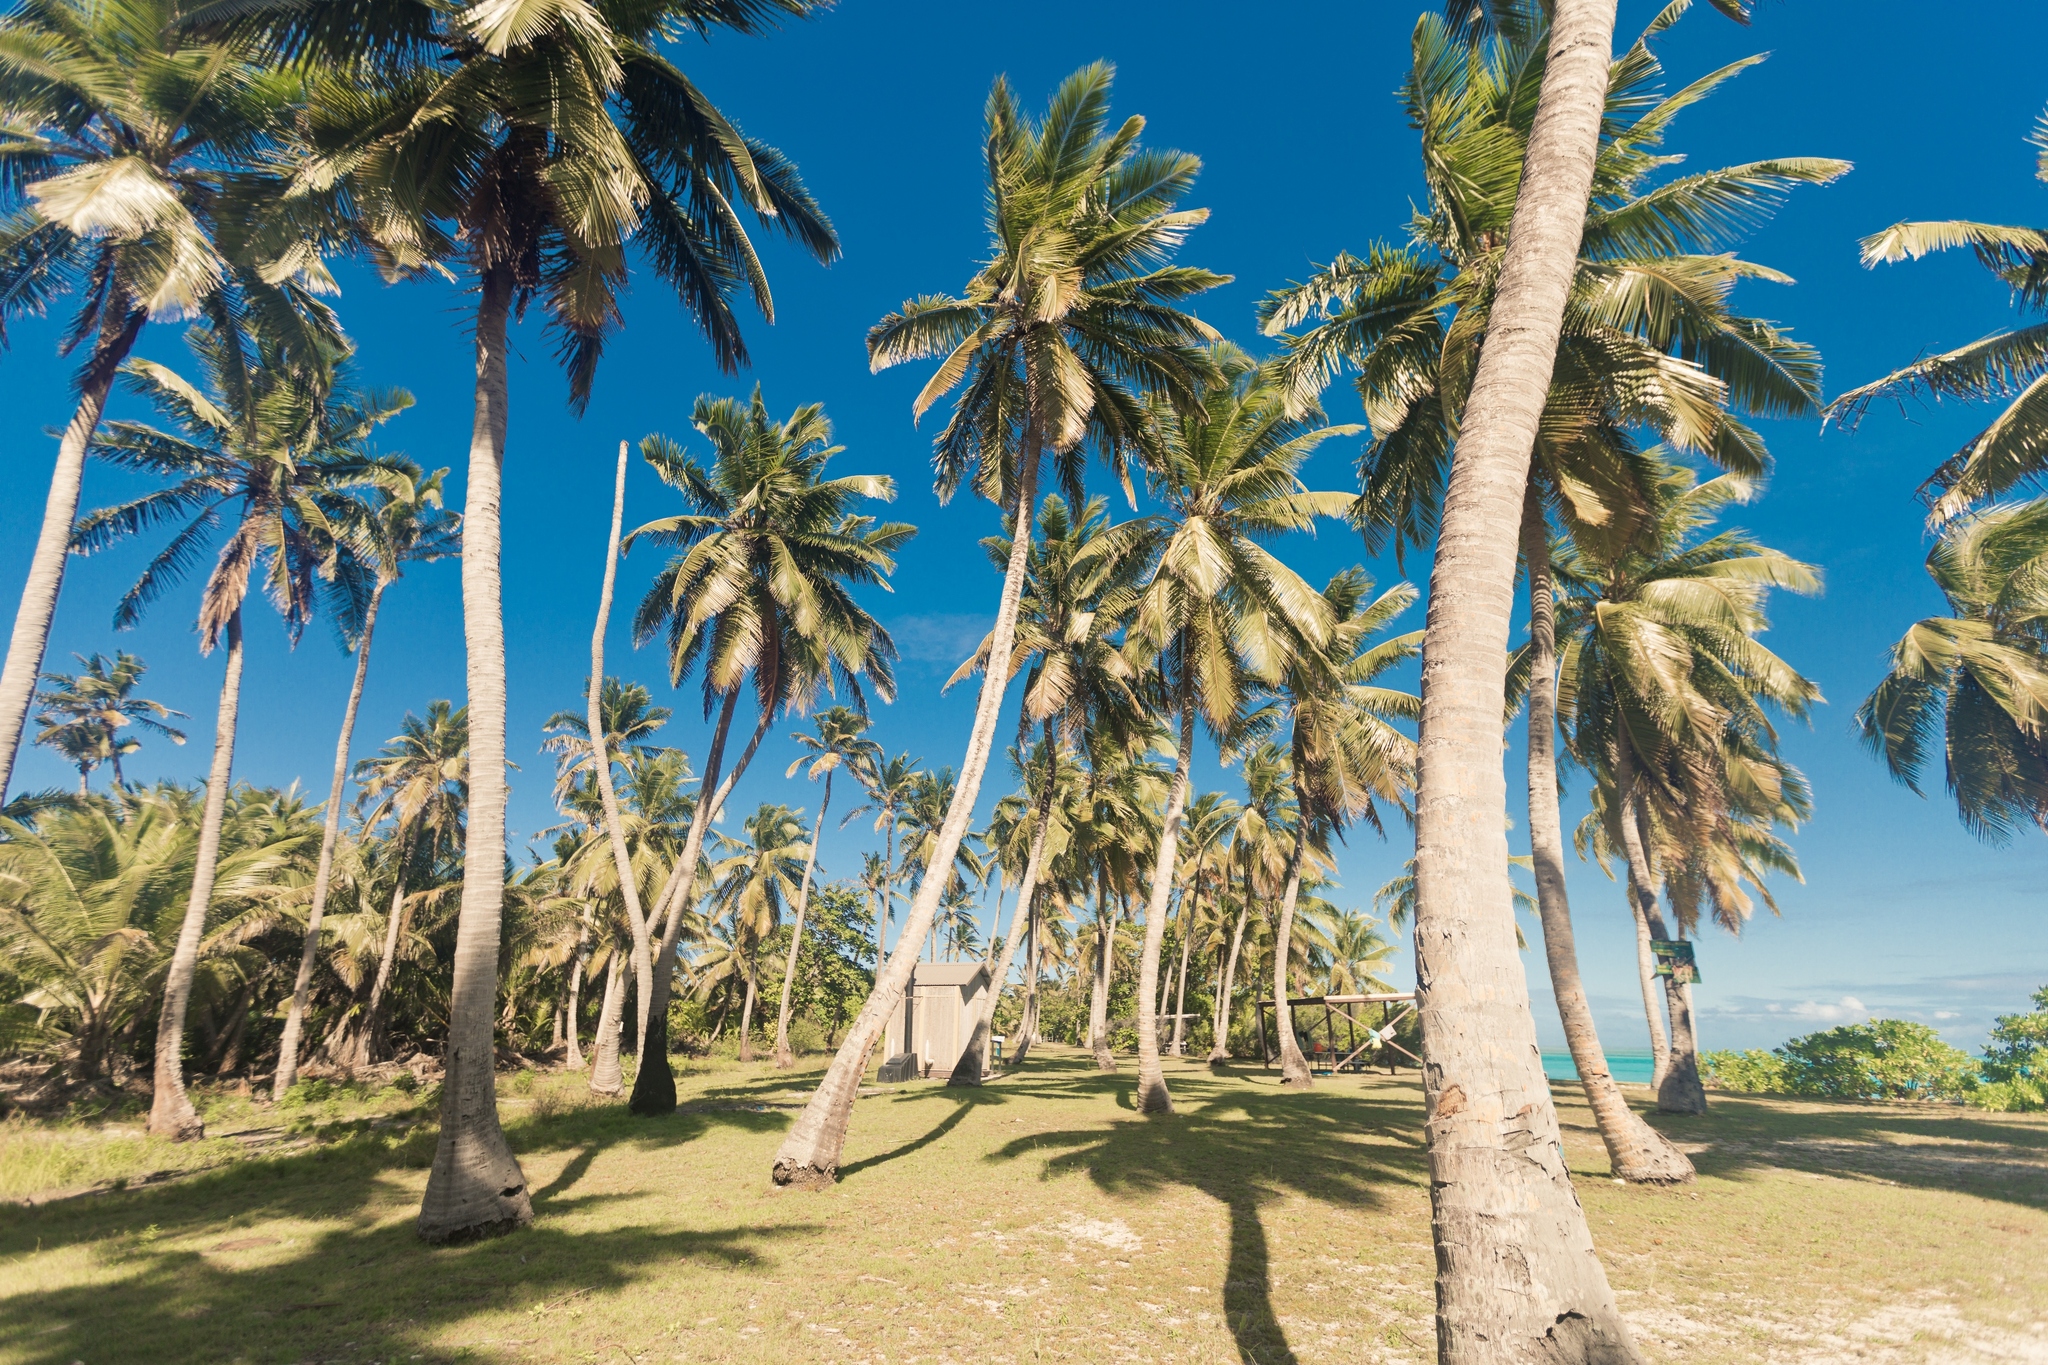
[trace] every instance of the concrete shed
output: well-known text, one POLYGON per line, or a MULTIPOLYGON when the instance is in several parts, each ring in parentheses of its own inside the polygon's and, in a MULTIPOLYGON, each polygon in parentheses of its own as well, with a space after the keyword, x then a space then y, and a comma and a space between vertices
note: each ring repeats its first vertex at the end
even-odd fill
POLYGON ((991 974, 986 963, 918 962, 906 993, 886 1029, 884 1055, 898 1076, 906 1072, 941 1079, 948 1078, 968 1041, 977 1009, 984 1004, 991 974), (915 1067, 900 1064, 913 1056, 915 1067))

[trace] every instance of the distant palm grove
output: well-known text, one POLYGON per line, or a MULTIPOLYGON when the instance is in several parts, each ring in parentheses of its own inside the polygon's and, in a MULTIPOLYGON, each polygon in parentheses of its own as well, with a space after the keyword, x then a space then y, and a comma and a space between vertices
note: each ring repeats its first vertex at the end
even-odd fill
POLYGON ((1981 1063, 1922 1033, 1839 1030, 1766 1055, 1705 1052, 1686 964, 1709 929, 1733 936, 1799 865, 1793 841, 1817 798, 1778 740, 1821 689, 1763 641, 1771 595, 1819 593, 1823 574, 1734 525, 1772 472, 1760 418, 1854 424, 1872 403, 1913 393, 1984 402, 1994 415, 1962 450, 1929 456, 1927 568, 1949 610, 1909 625, 1855 723, 1893 778, 1946 788, 1967 827, 1994 841, 2048 827, 2048 499, 2022 497, 2048 463, 2048 231, 1968 222, 1898 223, 1862 243, 1870 265, 1967 248, 2010 290, 2020 323, 1827 398, 1815 349, 1734 303, 1738 282, 1783 280, 1740 239, 1848 164, 1810 154, 1676 173, 1671 123, 1752 63, 1668 80, 1654 45, 1688 0, 1617 41, 1613 0, 1460 0, 1418 18, 1402 105, 1418 139, 1427 198, 1227 326, 1195 303, 1229 278, 1202 262, 1197 156, 1153 144, 1091 64, 1035 104, 994 75, 980 136, 984 199, 923 209, 985 221, 983 254, 933 266, 865 336, 871 367, 916 366, 935 492, 986 538, 987 632, 949 681, 976 699, 958 754, 889 753, 870 734, 870 710, 897 700, 897 645, 876 612, 914 527, 887 517, 897 489, 787 377, 753 382, 745 333, 773 304, 751 233, 781 233, 824 264, 842 245, 790 156, 749 136, 685 74, 701 39, 807 19, 820 1, 19 0, 0 21, 0 327, 78 356, 46 505, 0 681, 0 789, 26 742, 77 770, 76 787, 0 790, 0 1053, 10 1106, 99 1092, 145 1096, 153 1134, 202 1136, 188 1084, 242 1082, 275 1099, 320 1076, 402 1070, 440 1088, 441 1131, 417 1230, 435 1243, 520 1228, 533 1202, 495 1103, 501 1068, 557 1064, 650 1120, 676 1109, 673 1057, 832 1058, 763 1178, 800 1190, 829 1185, 918 963, 985 963, 997 987, 970 1009, 951 1085, 979 1085, 1057 1041, 1137 1072, 1136 1108, 1173 1123, 1166 1057, 1273 1060, 1289 1087, 1314 1087, 1322 1043, 1294 1000, 1409 994, 1390 974, 1396 934, 1415 942, 1415 1007, 1369 1055, 1420 1064, 1427 1094, 1441 1359, 1609 1362, 1638 1357, 1568 1180, 1517 946, 1525 913, 1616 1178, 1661 1186, 1693 1179, 1691 1162, 1624 1102, 1602 1044, 1652 1052, 1658 1109, 1703 1113, 1711 1086, 2048 1102, 2048 1015, 2012 1016, 1981 1063), (581 406, 623 324, 631 286, 671 292, 731 383, 600 462, 553 469, 612 489, 610 527, 557 525, 554 553, 592 588, 588 682, 536 733, 508 733, 500 503, 512 422, 507 348, 538 324, 581 406), (342 258, 371 261, 388 282, 457 278, 469 313, 436 342, 474 358, 473 439, 461 472, 400 456, 411 393, 367 385, 328 272, 342 258), (312 790, 251 787, 234 767, 247 632, 335 631, 354 669, 346 708, 305 752, 312 790), (221 682, 211 725, 151 699, 146 661, 128 652, 46 657, 68 558, 133 544, 145 557, 111 624, 190 613, 221 682), (382 609, 431 560, 460 560, 467 696, 418 696, 403 717, 361 714, 382 609), (1579 977, 1566 850, 1614 871, 1633 918, 1645 1034, 1602 1040, 1579 977), (1288 537, 1321 528, 1431 565, 1427 584, 1301 575, 1288 537), (515 857, 506 829, 507 765, 554 785, 549 857, 515 857), (1337 886, 1337 848, 1357 835, 1413 842, 1407 873, 1378 890, 1337 886), (623 611, 676 690, 664 699, 606 661, 607 624, 623 611), (167 743, 210 755, 204 785, 128 780, 123 759, 167 743), (637 544, 664 564, 639 601, 613 602, 618 560, 637 544), (126 502, 80 507, 88 460, 125 470, 126 502), (1511 829, 1503 725, 1519 729, 1528 820, 1511 829), (1310 488, 1303 465, 1324 446, 1356 459, 1356 481, 1310 488), (138 358, 143 332, 183 327, 184 364, 138 358), (827 821, 866 841, 858 866, 819 859, 827 821), (1333 424, 1322 401, 1335 383, 1353 386, 1367 421, 1333 424), (664 506, 627 508, 635 461, 662 481, 664 506), (736 784, 780 768, 780 796, 739 809, 736 784), (1559 783, 1577 782, 1591 813, 1566 828, 1559 783), (1198 790, 1197 756, 1221 758, 1224 790, 1198 790), (105 416, 117 385, 147 421, 105 416))

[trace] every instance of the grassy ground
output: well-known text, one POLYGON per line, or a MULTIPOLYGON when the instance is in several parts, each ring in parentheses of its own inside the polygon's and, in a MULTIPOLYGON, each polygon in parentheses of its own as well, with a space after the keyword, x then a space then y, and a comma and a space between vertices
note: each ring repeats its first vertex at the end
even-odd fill
MULTIPOLYGON (((27 1169, 104 1182, 126 1161, 129 1188, 28 1206, 0 1204, 0 1362, 762 1361, 1424 1361, 1430 1356, 1432 1268, 1418 1092, 1412 1079, 1342 1077, 1290 1096, 1258 1070, 1218 1078, 1193 1065, 1170 1071, 1181 1115, 1148 1122, 1131 1113, 1132 1074, 1100 1077, 1081 1054, 1052 1049, 1020 1076, 971 1092, 914 1084, 861 1100, 841 1185, 822 1195, 776 1193, 766 1179, 769 1158, 813 1074, 716 1064, 681 1078, 682 1111, 651 1123, 586 1099, 576 1076, 519 1079, 506 1099, 506 1124, 535 1193, 535 1226, 512 1236, 453 1249, 427 1250, 410 1232, 434 1137, 430 1114, 401 1092, 337 1096, 292 1116, 221 1098, 213 1127, 246 1122, 256 1135, 221 1139, 196 1173, 138 1184, 163 1149, 138 1137, 17 1124, 0 1129, 0 1174, 17 1190, 27 1169)), ((2048 1122, 1906 1106, 1816 1104, 1716 1095, 1711 1116, 1666 1124, 1701 1166, 1696 1188, 1653 1192, 1614 1185, 1576 1093, 1560 1090, 1569 1156, 1612 1279, 1652 1358, 1662 1361, 2048 1362, 2048 1122)))

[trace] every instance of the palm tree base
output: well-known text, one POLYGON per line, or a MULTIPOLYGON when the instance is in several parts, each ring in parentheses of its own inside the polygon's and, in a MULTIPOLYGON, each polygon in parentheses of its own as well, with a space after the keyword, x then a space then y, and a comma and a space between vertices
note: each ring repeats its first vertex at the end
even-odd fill
POLYGON ((1113 1054, 1105 1049, 1099 1049, 1094 1054, 1094 1059, 1099 1071, 1106 1073, 1112 1073, 1118 1070, 1118 1064, 1113 1054))
POLYGON ((205 1134, 203 1121, 181 1088, 174 1094, 159 1090, 158 1097, 153 1103, 147 1129, 148 1135, 178 1141, 195 1141, 203 1139, 205 1134))
POLYGON ((786 1047, 777 1050, 774 1059, 774 1064, 777 1069, 783 1070, 793 1069, 795 1062, 793 1052, 786 1047))
POLYGON ((785 1162, 776 1162, 772 1172, 772 1180, 776 1187, 814 1192, 821 1191, 836 1186, 836 1169, 825 1169, 805 1164, 798 1165, 785 1162))
POLYGON ((1163 1078, 1148 1078, 1141 1081, 1136 1102, 1137 1112, 1147 1115, 1170 1116, 1175 1112, 1171 1096, 1163 1078))
POLYGON ((646 1037, 642 1043, 628 1111, 640 1117, 663 1117, 673 1113, 678 1106, 673 1075, 669 1064, 665 1016, 656 1015, 649 1018, 646 1037))
POLYGON ((1657 1134, 1652 1150, 1636 1161, 1613 1167, 1614 1176, 1629 1184, 1659 1186, 1669 1186, 1693 1183, 1697 1176, 1689 1158, 1657 1134))

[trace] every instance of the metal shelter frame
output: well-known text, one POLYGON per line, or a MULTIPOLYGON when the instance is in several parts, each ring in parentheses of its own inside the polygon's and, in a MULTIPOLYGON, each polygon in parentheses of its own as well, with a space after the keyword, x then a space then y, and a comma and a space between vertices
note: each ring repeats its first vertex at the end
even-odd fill
MULTIPOLYGON (((1371 1065, 1361 1057, 1368 1049, 1377 1049, 1392 1075, 1399 1069, 1392 1053, 1405 1057, 1419 1070, 1422 1061, 1393 1040, 1396 1026, 1416 1010, 1413 992, 1289 998, 1297 1033, 1305 1033, 1312 1045, 1307 1055, 1312 1073, 1332 1074, 1338 1071, 1363 1072, 1371 1065), (1377 1027, 1352 1013, 1352 1007, 1366 1007, 1379 1005, 1381 1017, 1377 1027), (1340 1016, 1346 1024, 1344 1046, 1340 1050, 1335 1025, 1340 1016), (1322 1018, 1319 1022, 1309 1015, 1305 1029, 1302 1011, 1322 1007, 1322 1018), (1324 1041, 1317 1041, 1315 1023, 1322 1022, 1324 1041)), ((1258 1003, 1263 1066, 1269 1069, 1278 1056, 1277 1020, 1268 1029, 1269 1012, 1274 1011, 1274 1001, 1261 998, 1258 1003)))

